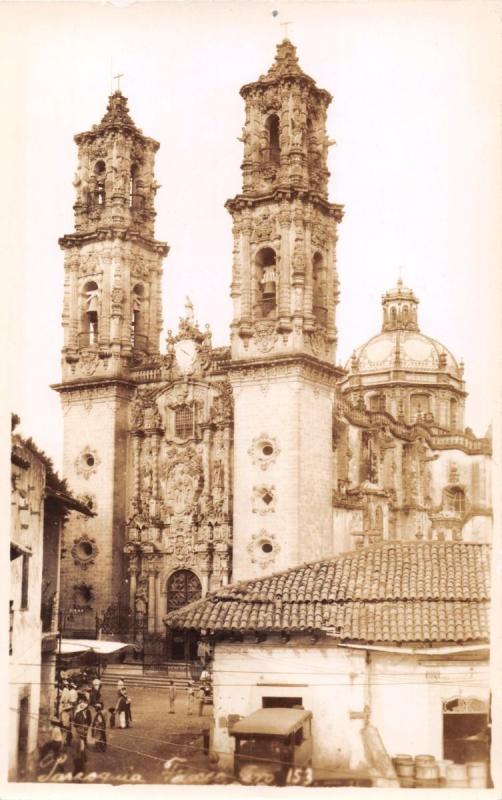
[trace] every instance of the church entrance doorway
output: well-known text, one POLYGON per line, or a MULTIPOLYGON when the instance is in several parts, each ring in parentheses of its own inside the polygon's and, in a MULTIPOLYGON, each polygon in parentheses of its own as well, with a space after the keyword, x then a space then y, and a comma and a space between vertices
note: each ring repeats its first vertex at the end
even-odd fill
MULTIPOLYGON (((200 581, 193 571, 184 569, 174 572, 169 579, 167 585, 167 609, 168 613, 197 600, 202 597, 202 587, 200 581)), ((183 662, 192 662, 197 660, 198 635, 194 632, 175 629, 167 632, 167 655, 168 661, 183 662)))

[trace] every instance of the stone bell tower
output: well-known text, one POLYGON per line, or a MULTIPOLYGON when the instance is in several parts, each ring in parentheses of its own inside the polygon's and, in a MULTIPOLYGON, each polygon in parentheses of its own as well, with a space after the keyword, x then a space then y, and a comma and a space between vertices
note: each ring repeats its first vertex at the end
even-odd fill
POLYGON ((168 250, 167 245, 154 239, 154 199, 158 187, 154 173, 154 158, 160 144, 144 135, 130 118, 126 97, 118 90, 110 96, 106 113, 99 124, 75 137, 78 148, 78 166, 74 181, 76 191, 74 232, 61 238, 59 242, 65 254, 64 275, 62 383, 55 387, 61 395, 64 415, 64 475, 73 490, 90 500, 97 517, 84 523, 72 519, 65 530, 67 555, 63 563, 63 591, 70 605, 80 604, 89 610, 106 608, 112 602, 117 602, 123 589, 121 564, 125 521, 125 484, 127 409, 135 386, 129 369, 140 361, 158 356, 161 325, 161 289, 162 261, 168 250))
POLYGON ((335 365, 337 336, 335 316, 338 294, 335 246, 343 208, 328 201, 327 151, 331 143, 326 132, 326 113, 332 97, 300 69, 294 45, 285 39, 277 48, 276 60, 266 75, 240 89, 246 105, 246 120, 242 135, 244 150, 242 192, 225 204, 233 219, 234 250, 231 292, 234 308, 231 335, 232 366, 230 375, 235 399, 234 578, 241 579, 328 555, 332 552, 331 472, 332 409, 334 388, 339 372, 335 365))

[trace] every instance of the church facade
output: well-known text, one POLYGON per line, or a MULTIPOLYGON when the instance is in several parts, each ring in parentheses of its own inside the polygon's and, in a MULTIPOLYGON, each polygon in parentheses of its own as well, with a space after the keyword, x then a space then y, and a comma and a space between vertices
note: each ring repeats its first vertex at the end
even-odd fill
POLYGON ((336 366, 338 282, 336 243, 344 208, 328 200, 328 188, 326 111, 332 97, 301 70, 292 44, 287 39, 278 46, 275 62, 265 75, 240 89, 245 105, 241 192, 225 204, 233 223, 232 316, 229 347, 213 347, 209 325, 199 329, 190 301, 176 333, 170 332, 161 351, 162 309, 160 282, 168 246, 154 238, 156 180, 153 161, 159 145, 136 128, 120 90, 113 94, 101 123, 74 138, 78 146, 74 232, 59 240, 65 257, 62 380, 58 386, 64 413, 64 477, 96 514, 91 518, 69 520, 66 529, 61 596, 113 628, 113 619, 125 618, 127 628, 163 642, 160 652, 167 659, 193 660, 196 646, 189 634, 165 636, 165 615, 234 581, 251 579, 389 540, 489 542, 491 538, 490 441, 462 427, 466 392, 462 366, 446 348, 419 331, 417 297, 400 282, 383 297, 383 331, 355 351, 344 370, 336 366))

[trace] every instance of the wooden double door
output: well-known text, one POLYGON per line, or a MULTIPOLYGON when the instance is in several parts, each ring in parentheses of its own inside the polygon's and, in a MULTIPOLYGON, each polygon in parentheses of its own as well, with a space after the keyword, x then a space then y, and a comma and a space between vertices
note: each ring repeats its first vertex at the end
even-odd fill
MULTIPOLYGON (((202 598, 202 587, 199 579, 195 573, 190 570, 181 569, 173 573, 168 580, 167 589, 167 613, 171 612, 202 598)), ((178 630, 174 629, 168 631, 166 641, 166 655, 168 661, 192 662, 197 660, 197 650, 199 639, 198 635, 193 631, 178 630)))

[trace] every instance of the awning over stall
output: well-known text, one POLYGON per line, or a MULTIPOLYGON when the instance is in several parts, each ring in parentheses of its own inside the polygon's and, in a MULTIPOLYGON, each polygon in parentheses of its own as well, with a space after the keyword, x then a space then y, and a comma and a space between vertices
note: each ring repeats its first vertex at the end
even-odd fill
POLYGON ((134 647, 134 644, 115 641, 76 639, 62 639, 60 651, 61 655, 76 655, 81 653, 92 652, 98 655, 109 655, 128 647, 134 647))

